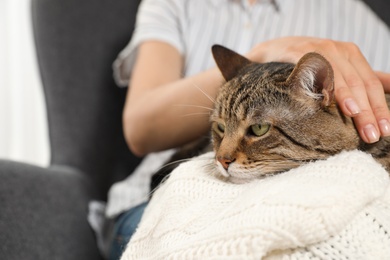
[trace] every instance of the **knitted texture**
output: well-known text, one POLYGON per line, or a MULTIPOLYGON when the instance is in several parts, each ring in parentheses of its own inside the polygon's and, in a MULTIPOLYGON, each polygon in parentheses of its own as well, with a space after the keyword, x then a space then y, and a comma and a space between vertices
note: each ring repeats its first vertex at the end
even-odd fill
POLYGON ((172 173, 170 178, 157 190, 145 212, 139 227, 124 252, 122 259, 308 259, 390 259, 390 193, 388 173, 369 155, 358 151, 342 153, 327 160, 310 163, 282 174, 265 178, 244 184, 234 184, 218 180, 209 173, 210 166, 213 162, 213 154, 206 154, 181 165, 172 173))

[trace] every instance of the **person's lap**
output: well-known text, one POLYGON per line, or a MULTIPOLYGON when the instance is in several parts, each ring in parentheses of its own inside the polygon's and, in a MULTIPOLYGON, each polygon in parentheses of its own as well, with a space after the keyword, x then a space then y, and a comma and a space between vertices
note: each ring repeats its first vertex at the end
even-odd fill
POLYGON ((143 214, 144 210, 148 203, 146 202, 135 207, 130 209, 119 216, 118 217, 115 223, 113 234, 113 238, 110 250, 109 260, 115 260, 120 259, 121 256, 126 247, 127 244, 134 233, 140 221, 143 214))

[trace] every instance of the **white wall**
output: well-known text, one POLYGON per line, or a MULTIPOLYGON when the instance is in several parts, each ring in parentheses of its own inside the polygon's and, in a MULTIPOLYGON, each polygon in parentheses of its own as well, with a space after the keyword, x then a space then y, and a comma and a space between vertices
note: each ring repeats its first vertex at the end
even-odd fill
POLYGON ((49 160, 49 148, 47 130, 46 113, 43 94, 37 66, 32 34, 30 10, 30 0, 0 0, 0 159, 8 159, 31 163, 43 166, 47 165, 49 160))

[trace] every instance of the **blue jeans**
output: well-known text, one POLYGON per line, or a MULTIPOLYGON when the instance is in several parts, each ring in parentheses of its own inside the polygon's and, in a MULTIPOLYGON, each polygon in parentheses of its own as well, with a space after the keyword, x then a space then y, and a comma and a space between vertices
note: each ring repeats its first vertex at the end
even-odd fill
POLYGON ((121 214, 117 219, 114 226, 113 237, 109 255, 109 260, 118 260, 121 256, 126 247, 127 244, 134 233, 140 221, 143 214, 144 210, 148 203, 146 202, 135 207, 130 209, 126 212, 121 214))

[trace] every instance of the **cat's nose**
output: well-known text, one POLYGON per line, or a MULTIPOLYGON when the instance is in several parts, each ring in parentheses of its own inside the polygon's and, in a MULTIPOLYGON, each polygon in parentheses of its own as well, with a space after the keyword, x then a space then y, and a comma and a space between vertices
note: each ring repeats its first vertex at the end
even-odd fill
POLYGON ((234 158, 219 156, 218 155, 217 159, 221 164, 225 170, 227 170, 230 164, 236 160, 234 158))

